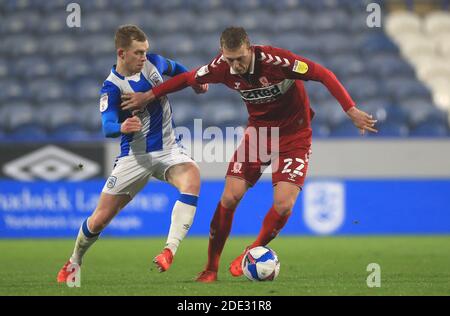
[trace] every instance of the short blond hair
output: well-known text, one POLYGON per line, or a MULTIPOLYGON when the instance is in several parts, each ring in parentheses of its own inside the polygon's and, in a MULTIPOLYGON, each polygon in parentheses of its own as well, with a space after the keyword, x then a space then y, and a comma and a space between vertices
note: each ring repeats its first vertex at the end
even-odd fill
POLYGON ((115 45, 116 49, 117 49, 121 48, 126 49, 131 46, 132 41, 134 40, 138 41, 143 42, 147 40, 147 36, 146 35, 140 28, 135 25, 122 25, 116 30, 114 41, 115 39, 115 45))

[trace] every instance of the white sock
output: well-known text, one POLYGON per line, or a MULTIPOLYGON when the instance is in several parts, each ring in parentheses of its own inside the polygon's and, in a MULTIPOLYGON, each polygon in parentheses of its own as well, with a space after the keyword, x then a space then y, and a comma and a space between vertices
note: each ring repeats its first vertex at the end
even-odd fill
POLYGON ((176 202, 172 210, 171 223, 167 240, 165 247, 170 249, 174 256, 180 243, 184 238, 188 232, 192 224, 196 210, 197 206, 197 201, 198 197, 194 195, 182 193, 180 197, 176 202))
POLYGON ((71 263, 75 263, 81 266, 83 256, 89 248, 99 237, 99 233, 93 233, 89 231, 88 224, 88 219, 86 219, 81 226, 76 240, 74 250, 70 260, 71 263))

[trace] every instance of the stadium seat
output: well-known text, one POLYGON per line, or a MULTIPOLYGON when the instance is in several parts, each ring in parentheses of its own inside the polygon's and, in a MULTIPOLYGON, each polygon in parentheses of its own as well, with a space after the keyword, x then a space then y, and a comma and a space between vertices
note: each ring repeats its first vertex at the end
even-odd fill
POLYGON ((424 24, 424 28, 425 32, 429 34, 433 34, 435 36, 438 34, 450 34, 450 14, 449 12, 439 11, 435 11, 437 12, 430 13, 425 16, 424 24))
POLYGON ((44 127, 50 132, 52 132, 59 128, 63 126, 69 126, 73 124, 77 124, 78 120, 77 113, 77 109, 74 104, 59 102, 49 103, 45 105, 40 108, 38 113, 36 113, 37 118, 43 127, 44 127))
POLYGON ((344 85, 347 89, 352 97, 358 101, 362 101, 380 95, 380 88, 377 80, 374 80, 371 76, 363 75, 362 76, 354 77, 348 80, 345 80, 344 85))
POLYGON ((16 129, 5 135, 8 141, 13 142, 30 142, 34 143, 41 142, 49 140, 48 135, 44 128, 36 124, 22 126, 16 129))
POLYGON ((333 137, 352 137, 361 136, 361 135, 358 129, 356 128, 351 120, 345 120, 338 126, 332 129, 331 130, 330 136, 333 137))
POLYGON ((111 42, 111 37, 114 33, 118 25, 117 22, 119 18, 117 14, 113 11, 102 10, 97 12, 97 11, 92 12, 85 9, 87 13, 88 11, 93 13, 88 13, 83 15, 82 22, 83 32, 87 32, 92 34, 95 33, 102 33, 109 34, 108 40, 111 42))
POLYGON ((6 15, 1 19, 0 26, 0 32, 3 36, 24 34, 34 32, 39 25, 41 21, 41 17, 39 13, 35 11, 26 10, 15 14, 6 15))
POLYGON ((386 32, 392 37, 395 38, 401 37, 404 33, 418 33, 421 31, 422 23, 421 19, 417 14, 413 12, 402 11, 400 12, 395 12, 387 15, 385 25, 386 32))
POLYGON ((36 102, 43 103, 55 101, 63 100, 65 95, 65 89, 67 89, 62 82, 55 79, 43 79, 36 81, 32 81, 28 86, 31 96, 36 102))
POLYGON ((7 59, 1 58, 0 59, 0 80, 9 76, 10 75, 9 68, 10 63, 5 60, 7 59))
POLYGON ((411 130, 410 136, 419 137, 443 137, 448 136, 449 131, 448 129, 448 125, 443 123, 429 122, 423 122, 425 123, 418 124, 415 128, 411 130))
POLYGON ((22 88, 22 84, 18 81, 16 80, 4 79, 0 82, 1 89, 0 90, 0 102, 5 104, 8 102, 16 101, 21 99, 23 100, 27 100, 30 95, 28 89, 24 89, 22 88))
POLYGON ((344 11, 337 8, 332 9, 334 10, 321 10, 313 16, 312 20, 313 22, 313 29, 316 34, 321 34, 331 32, 343 32, 349 29, 348 22, 349 18, 348 14, 344 11))
POLYGON ((16 57, 17 56, 29 56, 34 55, 39 52, 39 48, 38 41, 33 37, 29 35, 25 35, 21 34, 22 35, 9 35, 3 38, 0 47, 0 53, 4 56, 16 57))
POLYGON ((273 28, 273 32, 276 34, 282 34, 288 31, 293 31, 303 33, 307 33, 311 31, 312 25, 312 17, 304 10, 299 9, 290 11, 286 12, 281 12, 274 15, 272 21, 271 19, 271 24, 273 28))
MULTIPOLYGON (((80 46, 80 42, 72 38, 62 35, 50 35, 52 36, 47 36, 40 41, 40 51, 44 54, 59 58, 65 55, 72 55, 79 54, 80 50, 85 51, 86 47, 84 46, 80 46)), ((91 51, 88 49, 87 53, 91 51)))
POLYGON ((392 77, 384 80, 384 85, 386 89, 389 94, 393 99, 398 101, 402 99, 412 97, 431 98, 429 90, 421 83, 415 79, 411 78, 397 77, 392 77))
POLYGON ((414 77, 415 75, 414 69, 405 61, 398 56, 394 55, 381 55, 375 56, 367 61, 367 67, 369 72, 377 75, 380 79, 385 78, 389 78, 390 76, 397 75, 407 77, 414 77))
POLYGON ((358 56, 346 54, 341 54, 330 57, 326 62, 326 66, 337 75, 339 79, 343 79, 348 77, 355 76, 363 75, 366 71, 366 62, 363 62, 358 56))
POLYGON ((369 133, 367 134, 371 137, 407 137, 409 134, 409 129, 407 125, 406 124, 398 123, 394 123, 387 121, 389 122, 382 123, 377 125, 378 132, 376 133, 369 133))
POLYGON ((328 125, 324 124, 317 123, 313 120, 312 124, 312 128, 313 138, 325 138, 330 136, 331 131, 328 125))
POLYGON ((36 124, 32 106, 28 103, 22 102, 12 102, 6 105, 1 108, 1 116, 2 114, 1 123, 4 131, 12 131, 17 129, 23 126, 36 124))
MULTIPOLYGON (((35 29, 41 36, 45 37, 51 35, 62 34, 68 29, 67 24, 67 17, 68 13, 66 12, 64 7, 64 9, 56 12, 45 15, 45 19, 41 20, 35 29)), ((75 27, 73 31, 77 31, 75 27)))
POLYGON ((49 61, 41 57, 35 56, 28 57, 24 57, 17 61, 12 69, 15 76, 22 79, 33 78, 33 79, 45 77, 50 75, 51 71, 52 65, 49 64, 49 61))

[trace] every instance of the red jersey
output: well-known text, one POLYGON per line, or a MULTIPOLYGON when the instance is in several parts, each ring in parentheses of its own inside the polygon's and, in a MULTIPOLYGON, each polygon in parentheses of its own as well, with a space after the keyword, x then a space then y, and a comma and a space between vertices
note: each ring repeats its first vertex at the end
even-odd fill
POLYGON ((211 83, 223 83, 240 94, 247 107, 249 115, 249 126, 263 127, 280 127, 280 134, 290 134, 305 129, 310 130, 310 124, 313 112, 310 108, 309 99, 304 87, 302 80, 313 80, 322 82, 338 100, 345 111, 356 105, 345 89, 339 82, 331 71, 307 59, 294 54, 287 50, 269 46, 252 46, 252 60, 247 74, 243 76, 235 73, 221 55, 216 56, 210 63, 194 71, 177 76, 154 88, 153 91, 156 97, 179 90, 189 85, 211 83))

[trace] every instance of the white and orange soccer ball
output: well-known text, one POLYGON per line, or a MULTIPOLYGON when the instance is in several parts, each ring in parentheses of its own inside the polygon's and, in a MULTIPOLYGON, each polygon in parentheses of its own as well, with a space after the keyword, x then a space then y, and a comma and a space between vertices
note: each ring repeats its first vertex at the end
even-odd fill
POLYGON ((256 281, 272 281, 276 279, 279 273, 280 269, 280 263, 278 259, 277 255, 271 248, 264 246, 258 246, 247 251, 242 261, 242 267, 244 274, 249 280, 256 281))

